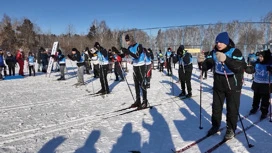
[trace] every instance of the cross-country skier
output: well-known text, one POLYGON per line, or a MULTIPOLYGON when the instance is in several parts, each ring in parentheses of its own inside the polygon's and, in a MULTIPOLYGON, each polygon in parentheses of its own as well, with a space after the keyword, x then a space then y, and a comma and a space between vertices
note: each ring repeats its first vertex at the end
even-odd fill
POLYGON ((245 72, 251 74, 255 73, 254 76, 253 82, 251 88, 254 92, 253 99, 252 108, 249 113, 255 114, 258 110, 260 107, 261 112, 262 112, 261 119, 263 119, 267 117, 269 105, 270 92, 272 91, 272 86, 269 86, 270 81, 271 83, 272 75, 268 74, 271 73, 272 68, 271 70, 270 63, 271 57, 270 50, 268 50, 259 53, 259 57, 257 61, 253 63, 255 64, 253 65, 248 65, 246 69, 245 68, 245 72), (259 106, 259 105, 261 101, 261 106, 259 106))
POLYGON ((171 61, 173 54, 172 53, 172 49, 170 48, 168 48, 165 54, 166 64, 167 71, 167 75, 170 76, 172 75, 171 61))
POLYGON ((214 77, 213 92, 212 115, 211 119, 212 121, 212 126, 208 132, 207 136, 217 133, 220 127, 221 123, 224 100, 226 99, 227 115, 226 114, 227 130, 225 136, 226 140, 234 137, 235 131, 237 127, 237 123, 240 103, 240 97, 242 85, 243 73, 246 66, 246 62, 242 55, 241 51, 235 47, 233 42, 229 37, 227 32, 222 32, 217 36, 215 41, 216 45, 213 51, 211 52, 212 58, 208 58, 203 62, 202 67, 203 70, 208 70, 214 66, 214 77))
POLYGON ((97 41, 96 43, 95 41, 94 48, 96 51, 97 57, 98 55, 99 67, 100 67, 99 70, 100 80, 101 86, 101 90, 98 91, 97 94, 109 94, 110 92, 108 84, 107 75, 109 69, 108 52, 108 51, 101 46, 100 45, 97 41))
POLYGON ((122 51, 126 54, 130 55, 132 57, 133 61, 133 78, 135 86, 136 96, 136 101, 130 106, 133 107, 138 107, 138 109, 145 108, 148 106, 147 93, 146 87, 144 83, 146 74, 144 73, 146 72, 145 65, 145 60, 144 62, 145 55, 142 45, 136 42, 134 38, 131 34, 128 34, 125 36, 125 40, 128 46, 129 46, 128 49, 124 48, 122 48, 122 51), (142 90, 142 96, 143 94, 142 100, 143 100, 141 104, 140 90, 141 92, 142 90))
POLYGON ((75 48, 72 48, 72 55, 68 54, 68 56, 71 60, 76 61, 77 61, 78 70, 77 71, 78 81, 75 85, 75 86, 79 86, 84 85, 84 76, 83 78, 84 72, 84 65, 85 67, 84 58, 84 54, 81 55, 79 51, 75 48))
POLYGON ((66 65, 66 59, 64 55, 63 55, 61 50, 59 48, 57 51, 57 60, 60 66, 60 72, 61 74, 60 78, 56 79, 60 81, 61 80, 65 80, 65 73, 64 73, 66 65))
POLYGON ((183 96, 190 97, 192 96, 191 77, 193 68, 192 63, 192 55, 185 50, 183 45, 180 45, 177 51, 179 66, 179 70, 178 70, 180 82, 181 82, 181 90, 182 90, 179 96, 183 96), (188 93, 186 95, 185 87, 187 87, 187 91, 188 93))

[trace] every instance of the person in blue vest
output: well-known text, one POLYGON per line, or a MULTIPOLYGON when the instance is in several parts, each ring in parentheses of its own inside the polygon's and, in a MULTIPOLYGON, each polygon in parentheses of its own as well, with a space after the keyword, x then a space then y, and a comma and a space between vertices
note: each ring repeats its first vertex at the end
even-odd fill
POLYGON ((177 96, 183 97, 181 96, 191 97, 192 95, 191 79, 193 67, 192 62, 192 55, 189 53, 184 49, 184 45, 180 45, 177 51, 179 66, 178 75, 179 73, 179 79, 181 83, 181 93, 177 96), (185 87, 187 87, 187 93, 186 95, 186 91, 185 87))
POLYGON ((96 50, 95 54, 96 53, 98 58, 99 64, 99 73, 101 86, 101 90, 98 91, 97 94, 109 94, 110 92, 108 84, 107 75, 109 68, 109 61, 108 56, 109 58, 108 51, 104 48, 97 42, 95 42, 94 47, 95 51, 96 50))
POLYGON ((263 119, 267 117, 269 105, 270 94, 272 90, 272 86, 269 86, 269 84, 272 80, 271 70, 272 67, 270 67, 272 63, 271 64, 270 50, 266 50, 259 53, 259 55, 258 60, 253 64, 255 65, 248 65, 246 69, 245 68, 245 72, 251 74, 255 73, 254 76, 253 82, 251 88, 254 92, 253 99, 252 108, 250 111, 251 114, 255 114, 258 111, 259 107, 262 113, 260 119, 263 119), (260 104, 261 102, 261 106, 259 106, 260 104))
POLYGON ((246 63, 244 58, 240 50, 236 48, 234 43, 229 37, 228 32, 223 32, 218 34, 215 40, 216 45, 213 51, 211 52, 212 58, 208 58, 203 62, 202 67, 203 70, 208 70, 214 66, 214 75, 213 92, 212 115, 211 119, 212 123, 212 127, 210 129, 207 134, 209 136, 217 133, 219 129, 221 124, 223 105, 226 99, 226 107, 227 111, 226 118, 227 129, 224 137, 226 140, 231 139, 234 137, 238 119, 240 103, 240 98, 241 92, 244 69, 246 68, 246 63))
POLYGON ((84 54, 80 54, 80 53, 76 48, 72 48, 72 55, 68 54, 68 58, 72 60, 77 62, 77 67, 78 67, 77 71, 77 75, 78 81, 75 85, 74 83, 75 86, 80 86, 85 85, 84 80, 84 65, 85 67, 84 58, 84 54))
MULTIPOLYGON (((253 50, 252 50, 248 56, 247 61, 247 63, 248 65, 252 65, 254 68, 255 64, 256 60, 257 62, 257 57, 253 50)), ((254 80, 254 74, 252 74, 252 80, 254 80)))
POLYGON ((63 55, 61 50, 59 48, 57 51, 57 59, 58 63, 60 66, 60 71, 61 75, 60 78, 56 79, 60 81, 61 80, 65 80, 65 73, 64 73, 66 65, 66 59, 64 55, 63 55))
POLYGON ((29 75, 30 77, 32 74, 32 70, 33 72, 33 76, 35 76, 35 67, 34 69, 35 65, 35 60, 34 56, 32 52, 29 52, 27 60, 28 61, 29 75))
POLYGON ((171 62, 172 60, 171 61, 173 54, 172 53, 172 49, 170 48, 168 48, 165 54, 166 63, 167 73, 168 76, 171 76, 172 74, 171 62))
POLYGON ((158 56, 159 66, 159 72, 163 72, 164 66, 165 61, 162 53, 160 52, 158 56))
POLYGON ((143 46, 135 41, 135 39, 131 34, 128 34, 125 36, 125 40, 128 46, 129 46, 128 49, 124 48, 122 48, 122 50, 126 55, 130 55, 132 57, 133 63, 133 78, 135 86, 136 98, 135 102, 130 106, 132 107, 136 107, 139 109, 145 108, 148 107, 147 92, 147 90, 144 82, 145 82, 146 71, 145 58, 145 54, 143 48, 143 46), (142 104, 141 101, 141 96, 140 92, 142 92, 142 104))

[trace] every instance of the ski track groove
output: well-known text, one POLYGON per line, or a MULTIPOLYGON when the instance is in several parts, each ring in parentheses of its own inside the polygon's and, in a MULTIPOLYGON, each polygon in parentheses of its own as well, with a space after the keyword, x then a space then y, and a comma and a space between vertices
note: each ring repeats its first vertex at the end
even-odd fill
POLYGON ((85 94, 82 94, 84 95, 81 95, 75 99, 74 98, 74 97, 69 98, 65 98, 56 100, 49 100, 41 102, 35 103, 31 103, 19 105, 0 107, 0 111, 4 110, 8 111, 17 109, 26 108, 34 107, 39 106, 47 105, 56 103, 65 102, 67 102, 65 101, 73 98, 73 100, 79 100, 87 97, 84 97, 85 94))
MULTIPOLYGON (((87 116, 80 118, 68 121, 62 122, 63 123, 53 124, 49 125, 38 128, 31 129, 25 130, 21 132, 17 132, 9 134, 4 135, 0 135, 0 145, 4 145, 4 144, 29 138, 46 134, 62 130, 70 128, 75 127, 81 126, 89 123, 94 124, 94 122, 101 120, 104 120, 104 118, 110 118, 120 116, 119 114, 126 112, 124 111, 126 110, 120 112, 116 112, 110 111, 101 115, 102 114, 98 114, 87 116)), ((160 105, 162 105, 170 103, 175 102, 175 99, 169 99, 169 101, 165 101, 154 105, 162 106, 160 105)), ((181 99, 177 99, 176 101, 180 100, 181 99)))

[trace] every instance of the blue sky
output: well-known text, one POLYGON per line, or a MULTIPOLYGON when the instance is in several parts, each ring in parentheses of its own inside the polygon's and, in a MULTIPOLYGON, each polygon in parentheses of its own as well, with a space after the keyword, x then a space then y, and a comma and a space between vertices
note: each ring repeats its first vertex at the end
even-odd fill
POLYGON ((121 29, 136 28, 141 29, 145 28, 186 25, 214 23, 221 22, 229 22, 234 20, 245 21, 258 21, 270 11, 272 11, 272 0, 171 0, 166 1, 164 0, 137 0, 133 1, 125 0, 95 0, 97 1, 89 0, 23 0, 6 0, 1 2, 0 14, 1 20, 4 13, 13 18, 21 19, 25 17, 29 19, 40 27, 44 33, 50 32, 53 34, 60 34, 67 33, 67 25, 73 25, 76 34, 87 34, 90 27, 94 19, 100 21, 104 20, 111 29, 121 29))

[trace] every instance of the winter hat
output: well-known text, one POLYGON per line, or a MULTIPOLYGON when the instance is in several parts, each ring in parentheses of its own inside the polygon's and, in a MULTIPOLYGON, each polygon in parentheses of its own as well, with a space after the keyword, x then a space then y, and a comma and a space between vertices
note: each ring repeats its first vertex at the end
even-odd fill
POLYGON ((172 50, 170 47, 166 50, 172 50))
POLYGON ((7 50, 7 54, 10 54, 9 50, 8 52, 7 50))
POLYGON ((100 49, 100 44, 97 42, 95 42, 94 47, 98 49, 99 47, 100 49))
POLYGON ((148 47, 148 51, 152 52, 153 51, 149 48, 148 47))
POLYGON ((18 50, 21 52, 24 50, 21 48, 18 50))
POLYGON ((59 55, 63 53, 62 52, 59 48, 57 51, 59 55))
POLYGON ((227 45, 228 45, 230 41, 229 42, 229 37, 227 32, 223 32, 219 34, 218 35, 216 38, 216 39, 215 43, 219 43, 217 42, 223 43, 227 45))
POLYGON ((125 41, 129 41, 133 43, 135 43, 135 39, 134 38, 131 34, 127 34, 125 37, 125 41))
POLYGON ((75 48, 72 48, 72 51, 79 51, 75 48))
POLYGON ((87 47, 86 46, 85 51, 89 51, 89 48, 87 47))

